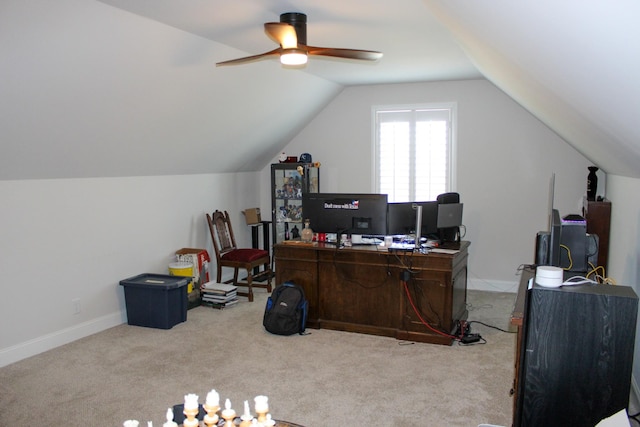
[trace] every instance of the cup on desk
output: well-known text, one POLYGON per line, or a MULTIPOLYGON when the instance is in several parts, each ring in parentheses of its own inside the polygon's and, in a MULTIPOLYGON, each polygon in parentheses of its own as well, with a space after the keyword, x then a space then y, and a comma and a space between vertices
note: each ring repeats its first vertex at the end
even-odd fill
POLYGON ((393 242, 393 237, 391 236, 385 236, 384 239, 384 245, 387 247, 391 246, 393 242))

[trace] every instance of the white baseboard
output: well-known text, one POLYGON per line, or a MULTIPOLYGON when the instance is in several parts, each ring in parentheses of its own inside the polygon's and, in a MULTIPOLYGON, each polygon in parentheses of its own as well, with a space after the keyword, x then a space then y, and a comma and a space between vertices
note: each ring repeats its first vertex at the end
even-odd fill
POLYGON ((117 312, 98 318, 61 330, 6 348, 0 349, 0 367, 6 366, 10 364, 74 341, 121 324, 126 322, 126 317, 122 312, 117 312))
POLYGON ((517 293, 519 284, 519 282, 515 281, 505 281, 489 280, 474 278, 468 278, 467 283, 467 290, 478 290, 483 291, 498 292, 517 293))
MULTIPOLYGON (((123 312, 117 312, 94 319, 26 341, 6 348, 0 348, 0 368, 27 358, 55 348, 60 346, 127 322, 126 313, 123 307, 123 312)), ((223 281, 233 279, 233 271, 222 276, 223 281)))

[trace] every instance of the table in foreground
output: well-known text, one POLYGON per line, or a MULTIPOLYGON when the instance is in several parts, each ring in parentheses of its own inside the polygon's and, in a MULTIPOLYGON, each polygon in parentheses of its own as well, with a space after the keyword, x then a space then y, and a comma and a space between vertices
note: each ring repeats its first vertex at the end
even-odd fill
POLYGON ((451 334, 456 329, 458 321, 466 319, 467 263, 469 242, 465 241, 453 246, 447 251, 432 252, 425 254, 414 252, 389 252, 386 248, 372 245, 340 248, 328 243, 285 242, 274 246, 274 256, 277 285, 289 281, 302 286, 309 301, 309 309, 307 326, 311 328, 323 328, 393 337, 404 340, 450 345, 453 340, 451 334))

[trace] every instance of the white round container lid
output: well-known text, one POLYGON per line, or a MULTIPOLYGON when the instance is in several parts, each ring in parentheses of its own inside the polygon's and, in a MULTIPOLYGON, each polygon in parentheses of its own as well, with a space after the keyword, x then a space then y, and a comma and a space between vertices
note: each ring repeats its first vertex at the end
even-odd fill
POLYGON ((549 287, 553 288, 562 286, 563 280, 563 271, 560 267, 546 266, 540 266, 536 268, 536 276, 535 283, 541 286, 545 287, 549 287))

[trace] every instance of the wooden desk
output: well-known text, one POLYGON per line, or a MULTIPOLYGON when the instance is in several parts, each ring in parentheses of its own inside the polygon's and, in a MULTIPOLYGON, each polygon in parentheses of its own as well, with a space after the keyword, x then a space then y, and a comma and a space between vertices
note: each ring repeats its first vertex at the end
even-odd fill
POLYGON ((455 253, 440 253, 388 252, 386 248, 374 246, 358 246, 338 249, 334 244, 320 243, 284 242, 273 246, 277 284, 291 281, 302 286, 309 301, 308 328, 323 328, 394 337, 398 339, 450 345, 453 340, 448 334, 453 333, 457 326, 457 321, 466 319, 467 263, 469 242, 460 242, 455 253), (425 323, 445 335, 432 331, 425 323))

